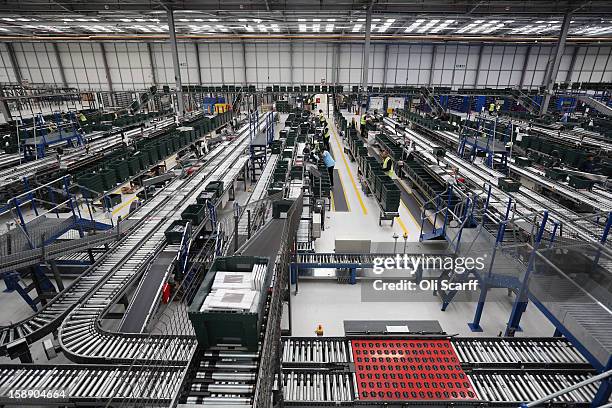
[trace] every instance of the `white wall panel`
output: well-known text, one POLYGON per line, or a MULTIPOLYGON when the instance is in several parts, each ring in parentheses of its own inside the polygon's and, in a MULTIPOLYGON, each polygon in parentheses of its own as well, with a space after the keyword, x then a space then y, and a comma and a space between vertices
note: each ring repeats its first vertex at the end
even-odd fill
MULTIPOLYGON (((319 83, 323 78, 330 83, 334 77, 332 66, 335 52, 339 52, 338 83, 347 86, 360 85, 362 72, 363 44, 355 43, 295 42, 292 46, 286 42, 254 43, 224 42, 200 42, 198 56, 194 43, 180 42, 178 48, 183 84, 197 84, 200 76, 204 85, 235 84, 250 83, 258 86, 319 83), (201 69, 198 76, 198 57, 201 69), (244 65, 246 56, 246 80, 244 65)), ((527 45, 484 45, 479 67, 478 60, 480 45, 437 44, 434 58, 434 45, 416 43, 412 44, 389 44, 385 62, 385 44, 372 44, 369 60, 369 82, 378 87, 385 77, 387 86, 400 85, 423 85, 431 82, 435 86, 473 87, 478 73, 478 86, 501 87, 516 86, 519 82, 525 65, 524 86, 538 87, 542 85, 549 60, 553 57, 554 47, 550 45, 532 45, 530 54, 527 59, 527 45), (435 67, 431 73, 432 61, 435 67)), ((68 85, 84 89, 109 89, 100 44, 87 42, 58 43, 60 65, 52 43, 35 43, 23 42, 13 44, 22 77, 32 82, 62 85, 61 64, 68 85)), ((153 67, 151 65, 147 47, 145 43, 107 42, 105 48, 114 90, 141 90, 153 84, 153 69, 158 85, 174 84, 171 52, 168 43, 152 43, 153 67)), ((612 81, 612 50, 610 46, 580 45, 570 77, 571 81, 612 81)), ((0 82, 15 82, 16 78, 5 44, 0 44, 0 82)), ((557 80, 564 81, 572 65, 573 46, 567 46, 561 60, 557 80)))

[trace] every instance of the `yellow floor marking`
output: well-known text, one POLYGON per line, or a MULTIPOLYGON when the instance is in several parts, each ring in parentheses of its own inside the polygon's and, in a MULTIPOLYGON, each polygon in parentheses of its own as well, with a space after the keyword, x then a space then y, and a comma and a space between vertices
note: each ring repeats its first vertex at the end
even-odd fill
POLYGON ((116 215, 115 214, 120 211, 136 199, 137 197, 135 194, 132 198, 124 202, 112 211, 112 215, 116 215))
MULTIPOLYGON (((360 195, 354 178, 350 169, 343 150, 341 146, 334 126, 331 126, 334 136, 337 145, 350 178, 351 182, 356 194, 364 215, 367 215, 367 210, 363 201, 360 195)), ((348 204, 348 199, 347 202, 348 204)))

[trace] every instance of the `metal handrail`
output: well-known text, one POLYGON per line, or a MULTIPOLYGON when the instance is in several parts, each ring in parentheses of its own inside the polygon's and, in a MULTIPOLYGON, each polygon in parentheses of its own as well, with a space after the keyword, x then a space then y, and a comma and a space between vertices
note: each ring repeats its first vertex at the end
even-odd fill
MULTIPOLYGON (((548 395, 535 401, 528 403, 524 403, 520 405, 520 408, 527 408, 534 407, 538 405, 575 390, 583 387, 587 385, 606 378, 612 376, 612 369, 602 373, 564 389, 548 395)), ((612 406, 612 404, 608 404, 601 407, 600 408, 612 406)))

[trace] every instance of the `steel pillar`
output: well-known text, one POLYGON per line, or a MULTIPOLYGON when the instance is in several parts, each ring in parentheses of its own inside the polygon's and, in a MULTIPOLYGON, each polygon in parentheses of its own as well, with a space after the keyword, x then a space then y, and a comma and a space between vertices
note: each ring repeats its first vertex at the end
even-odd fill
POLYGON ((362 92, 365 94, 367 91, 368 82, 369 78, 369 67, 370 45, 371 30, 372 14, 372 4, 369 4, 367 10, 366 15, 365 38, 363 57, 362 66, 362 92))
POLYGON ((382 86, 386 88, 387 76, 388 58, 389 48, 388 44, 384 44, 384 51, 383 72, 382 86))
POLYGON ((474 87, 475 87, 479 84, 478 83, 480 72, 480 68, 483 52, 484 48, 484 45, 481 44, 479 48, 478 56, 477 61, 476 71, 474 83, 474 87))
POLYGON ((540 111, 540 115, 546 114, 551 98, 553 86, 556 80, 562 55, 563 55, 570 24, 571 16, 569 12, 565 14, 559 38, 557 43, 554 61, 547 78, 547 82, 545 83, 546 89, 546 93, 540 111))
POLYGON ((572 54, 572 58, 569 67, 566 77, 565 82, 571 82, 571 78, 573 74, 575 66, 576 61, 580 47, 577 43, 575 46, 574 44, 574 49, 572 54))
POLYGON ((180 64, 178 55, 178 51, 175 27, 173 10, 169 8, 167 12, 169 31, 169 38, 173 60, 173 64, 175 80, 176 95, 177 101, 178 115, 183 117, 184 113, 184 105, 182 89, 182 85, 180 69, 180 64))
POLYGON ((524 84, 525 75, 528 62, 529 59, 531 55, 532 47, 530 44, 527 49, 524 61, 522 68, 521 75, 519 82, 519 88, 523 88, 524 84))
POLYGON ((17 82, 21 84, 23 79, 21 73, 21 72, 15 53, 12 43, 8 42, 7 41, 6 45, 9 56, 16 80, 17 82))
POLYGON ((157 84, 157 78, 155 70, 155 60, 154 60, 152 48, 150 43, 146 43, 148 53, 150 61, 151 70, 152 76, 152 80, 154 84, 157 84))
POLYGON ((52 45, 57 61, 61 79, 64 86, 64 87, 68 87, 68 83, 66 79, 64 68, 61 58, 59 50, 58 45, 55 41, 52 45))
POLYGON ((115 106, 114 97, 114 89, 109 67, 105 46, 103 42, 101 42, 100 45, 102 57, 105 73, 107 79, 107 83, 109 88, 110 101, 113 106, 115 106))

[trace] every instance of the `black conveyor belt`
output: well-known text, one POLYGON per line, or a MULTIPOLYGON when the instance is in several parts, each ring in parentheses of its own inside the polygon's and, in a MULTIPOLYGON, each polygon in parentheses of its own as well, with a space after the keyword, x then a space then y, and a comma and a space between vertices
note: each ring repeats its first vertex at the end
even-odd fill
POLYGON ((166 270, 176 257, 176 252, 172 251, 162 251, 153 263, 150 269, 144 278, 141 286, 136 294, 132 299, 131 306, 124 317, 119 331, 125 333, 140 333, 144 331, 147 315, 153 303, 157 301, 156 295, 160 286, 164 283, 163 280, 166 270))
POLYGON ((342 184, 340 181, 340 176, 338 170, 334 169, 333 175, 334 177, 333 196, 334 204, 334 208, 336 212, 349 212, 348 206, 342 184))

